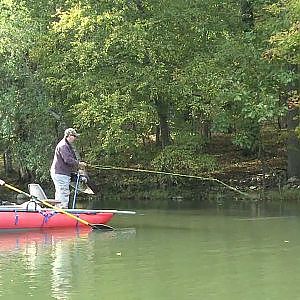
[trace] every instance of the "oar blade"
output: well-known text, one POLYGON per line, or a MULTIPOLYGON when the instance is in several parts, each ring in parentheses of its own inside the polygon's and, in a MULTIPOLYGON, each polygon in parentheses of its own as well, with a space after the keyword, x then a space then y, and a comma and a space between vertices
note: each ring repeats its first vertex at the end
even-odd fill
POLYGON ((104 224, 91 224, 89 225, 93 228, 92 229, 96 230, 107 231, 113 231, 114 229, 114 228, 108 225, 104 224))

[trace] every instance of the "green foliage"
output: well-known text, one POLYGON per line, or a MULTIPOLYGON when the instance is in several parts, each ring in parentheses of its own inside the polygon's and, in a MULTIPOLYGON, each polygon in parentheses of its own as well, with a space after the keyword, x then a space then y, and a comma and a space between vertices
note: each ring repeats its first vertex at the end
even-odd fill
POLYGON ((186 135, 181 137, 177 137, 173 145, 171 145, 162 150, 153 160, 151 164, 155 170, 159 170, 168 172, 188 174, 192 174, 196 175, 200 173, 214 171, 218 166, 216 159, 212 156, 208 154, 203 154, 203 144, 199 143, 199 136, 190 136, 188 139, 186 135))
POLYGON ((36 67, 32 62, 30 58, 30 52, 39 36, 39 29, 38 25, 30 16, 30 12, 25 6, 23 2, 17 3, 13 1, 1 1, 0 22, 0 70, 1 76, 0 99, 0 112, 1 150, 9 150, 14 162, 17 167, 39 173, 48 172, 49 164, 45 159, 48 142, 44 138, 47 132, 47 126, 50 122, 47 113, 47 102, 36 72, 36 67), (43 168, 42 164, 47 164, 47 167, 43 168), (40 157, 40 161, 36 160, 40 157))
POLYGON ((239 1, 162 0, 129 1, 125 0, 41 1, 26 0, 21 2, 0 0, 0 68, 1 80, 0 95, 1 149, 11 148, 16 163, 23 166, 44 179, 47 175, 55 142, 62 133, 64 126, 76 126, 82 133, 79 146, 85 154, 85 159, 94 162, 111 162, 123 164, 147 164, 153 160, 153 166, 163 170, 196 174, 203 171, 210 171, 216 169, 216 162, 210 157, 202 154, 203 141, 200 136, 201 124, 209 124, 214 132, 233 130, 235 143, 242 148, 256 150, 262 126, 274 122, 285 113, 285 108, 279 97, 286 85, 297 80, 297 74, 286 65, 299 63, 299 4, 297 0, 270 1, 251 1, 255 22, 245 29, 244 9, 239 1), (174 144, 161 151, 154 146, 158 128, 162 128, 163 115, 174 144), (49 113, 49 109, 60 117, 54 120, 49 113))
POLYGON ((239 130, 239 131, 235 136, 233 140, 234 144, 239 146, 240 148, 245 150, 245 153, 251 153, 253 154, 258 152, 259 146, 262 141, 261 142, 260 134, 260 130, 259 126, 254 127, 252 122, 250 121, 252 120, 248 120, 248 122, 245 121, 243 125, 243 130, 239 130))
POLYGON ((276 1, 269 5, 264 6, 265 15, 266 17, 262 23, 264 27, 263 28, 270 31, 269 48, 264 53, 264 57, 268 60, 274 60, 283 63, 288 63, 294 65, 300 64, 300 41, 299 26, 300 4, 298 0, 285 0, 283 1, 276 1))
POLYGON ((94 161, 100 159, 109 159, 110 155, 115 161, 117 156, 122 156, 122 160, 129 160, 133 161, 138 151, 139 152, 144 140, 148 139, 154 122, 151 109, 147 104, 142 102, 134 103, 130 97, 121 95, 118 93, 104 96, 100 99, 95 98, 83 101, 79 104, 75 105, 73 110, 77 112, 75 123, 84 133, 88 127, 90 132, 82 136, 86 143, 85 153, 88 159, 94 161), (89 146, 88 140, 93 142, 89 146))

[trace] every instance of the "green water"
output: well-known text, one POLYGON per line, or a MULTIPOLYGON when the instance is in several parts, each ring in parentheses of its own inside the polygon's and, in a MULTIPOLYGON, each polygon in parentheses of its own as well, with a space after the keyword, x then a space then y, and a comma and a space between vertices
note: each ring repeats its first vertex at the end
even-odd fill
POLYGON ((176 299, 235 300, 300 299, 300 289, 300 216, 279 216, 254 218, 240 215, 229 215, 223 212, 204 210, 193 211, 139 211, 137 216, 115 217, 112 224, 119 229, 114 232, 64 231, 26 232, 7 234, 0 233, 0 297, 4 299, 75 299, 170 300, 176 299))

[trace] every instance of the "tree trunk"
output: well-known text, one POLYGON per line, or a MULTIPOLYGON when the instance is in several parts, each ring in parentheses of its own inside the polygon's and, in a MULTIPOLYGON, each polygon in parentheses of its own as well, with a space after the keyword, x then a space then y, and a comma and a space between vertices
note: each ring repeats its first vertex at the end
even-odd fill
POLYGON ((19 181, 22 182, 30 182, 32 177, 31 173, 26 167, 20 166, 18 171, 19 175, 19 181))
POLYGON ((3 158, 4 164, 5 175, 7 176, 12 173, 13 169, 12 164, 12 160, 11 151, 8 149, 6 149, 3 154, 3 158))
POLYGON ((292 177, 296 176, 294 177, 300 178, 300 143, 299 139, 295 134, 295 129, 299 124, 299 108, 292 108, 294 109, 289 109, 287 118, 288 132, 287 151, 288 161, 287 168, 287 172, 288 178, 292 177))
POLYGON ((155 101, 156 106, 159 119, 159 130, 157 133, 157 137, 159 137, 159 139, 157 139, 157 143, 159 141, 162 148, 164 148, 171 143, 170 134, 170 130, 168 122, 168 118, 169 108, 168 103, 164 102, 160 100, 156 100, 158 101, 155 101))
POLYGON ((198 117, 200 121, 198 127, 199 127, 198 129, 201 136, 204 140, 209 141, 211 138, 211 121, 203 118, 204 117, 199 115, 198 117))
MULTIPOLYGON (((277 124, 278 122, 278 127, 280 130, 283 129, 287 129, 287 114, 279 117, 278 116, 277 124)), ((279 95, 279 99, 280 105, 286 105, 287 99, 286 100, 286 95, 281 91, 279 95)))
MULTIPOLYGON (((288 139, 287 144, 287 154, 288 158, 287 169, 287 178, 294 177, 300 178, 300 142, 299 137, 297 137, 295 133, 295 129, 299 126, 299 106, 293 106, 289 108, 287 116, 288 139)), ((295 90, 299 95, 299 80, 296 80, 290 83, 287 87, 285 95, 288 104, 289 98, 295 90)), ((299 67, 295 65, 290 65, 289 68, 292 72, 297 73, 299 67)))
POLYGON ((155 140, 156 146, 160 146, 161 145, 160 130, 160 126, 158 125, 156 125, 156 132, 155 134, 156 138, 155 140))
POLYGON ((164 148, 170 144, 170 131, 168 123, 168 119, 167 115, 162 114, 164 115, 159 115, 160 123, 160 128, 161 144, 162 148, 164 148))
POLYGON ((145 12, 143 2, 142 0, 136 0, 136 5, 138 9, 141 13, 144 13, 145 12))
POLYGON ((244 32, 250 31, 253 29, 254 25, 253 5, 253 4, 251 0, 241 0, 241 11, 243 27, 244 32))

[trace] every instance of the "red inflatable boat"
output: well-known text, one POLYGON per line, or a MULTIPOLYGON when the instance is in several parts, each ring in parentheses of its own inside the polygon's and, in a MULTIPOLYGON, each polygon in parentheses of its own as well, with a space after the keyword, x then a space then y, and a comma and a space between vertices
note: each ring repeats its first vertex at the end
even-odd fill
MULTIPOLYGON (((87 226, 81 222, 65 214, 53 209, 45 209, 45 208, 34 210, 29 210, 25 208, 17 206, 0 206, 0 230, 11 229, 19 229, 42 228, 67 228, 74 227, 72 228, 87 226)), ((112 219, 115 214, 134 214, 135 212, 128 211, 108 210, 97 210, 75 209, 65 209, 64 211, 88 222, 90 224, 107 224, 112 219)))

